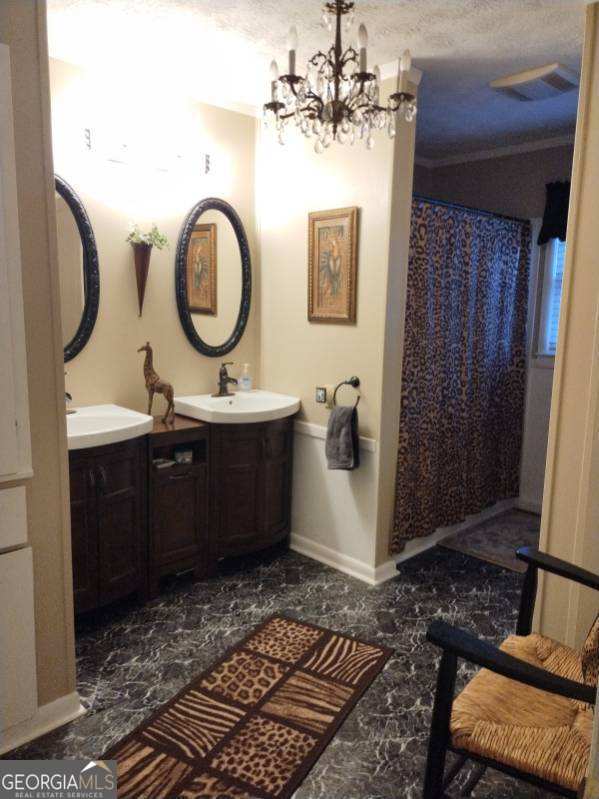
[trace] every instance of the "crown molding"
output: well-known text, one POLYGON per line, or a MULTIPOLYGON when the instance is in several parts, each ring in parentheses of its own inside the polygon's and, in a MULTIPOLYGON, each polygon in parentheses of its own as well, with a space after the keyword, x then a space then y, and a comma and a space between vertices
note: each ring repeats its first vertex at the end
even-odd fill
POLYGON ((530 142, 503 146, 491 149, 477 151, 438 158, 416 157, 415 163, 428 169, 434 169, 442 167, 462 164, 476 161, 487 160, 554 148, 559 146, 572 145, 574 141, 574 133, 530 142))

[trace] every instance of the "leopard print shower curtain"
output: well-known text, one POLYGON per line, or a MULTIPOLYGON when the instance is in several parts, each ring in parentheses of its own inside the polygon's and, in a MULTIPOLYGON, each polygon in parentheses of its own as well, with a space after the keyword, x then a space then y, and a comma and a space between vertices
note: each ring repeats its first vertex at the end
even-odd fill
POLYGON ((438 529, 461 521, 498 501, 518 496, 525 386, 526 327, 531 246, 530 223, 414 198, 411 226, 395 509, 391 553, 401 552, 407 540, 428 535, 438 529))

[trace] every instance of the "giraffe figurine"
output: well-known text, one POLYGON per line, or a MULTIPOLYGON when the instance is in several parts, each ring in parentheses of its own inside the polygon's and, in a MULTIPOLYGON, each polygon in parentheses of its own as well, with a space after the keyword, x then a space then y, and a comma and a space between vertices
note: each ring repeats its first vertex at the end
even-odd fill
POLYGON ((144 369, 145 382, 149 397, 148 410, 148 415, 152 415, 152 406, 155 393, 163 394, 167 402, 167 409, 162 421, 166 423, 174 420, 174 391, 172 385, 160 379, 153 367, 153 350, 148 341, 146 344, 138 349, 138 352, 145 352, 144 369))

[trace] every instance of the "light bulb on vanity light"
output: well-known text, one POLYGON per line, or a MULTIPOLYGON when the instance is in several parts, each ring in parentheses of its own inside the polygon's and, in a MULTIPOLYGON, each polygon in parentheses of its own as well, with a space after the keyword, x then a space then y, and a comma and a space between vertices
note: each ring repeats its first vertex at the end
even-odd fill
POLYGON ((360 62, 360 72, 367 72, 367 55, 368 35, 366 27, 363 23, 359 25, 358 34, 358 39, 360 62))
POLYGON ((291 26, 287 36, 287 45, 289 60, 289 74, 294 76, 296 67, 296 52, 298 44, 298 36, 296 26, 291 26))

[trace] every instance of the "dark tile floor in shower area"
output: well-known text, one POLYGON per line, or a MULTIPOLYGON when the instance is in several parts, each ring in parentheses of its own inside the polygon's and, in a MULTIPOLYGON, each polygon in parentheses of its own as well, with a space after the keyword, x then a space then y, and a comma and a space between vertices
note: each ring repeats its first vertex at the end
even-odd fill
MULTIPOLYGON (((515 628, 517 602, 522 576, 457 552, 436 548, 403 564, 396 578, 373 588, 296 553, 284 551, 230 565, 218 579, 194 584, 181 579, 165 587, 160 597, 141 608, 132 603, 107 610, 79 627, 77 642, 78 690, 89 711, 84 717, 10 754, 22 758, 96 757, 169 698, 268 615, 279 611, 394 648, 395 654, 343 725, 298 791, 295 799, 416 799, 420 798, 438 653, 424 641, 428 623, 436 617, 471 629, 497 643, 515 628)), ((488 799, 527 799, 549 795, 489 771, 472 796, 488 799)), ((468 675, 462 664, 460 682, 468 675)))

